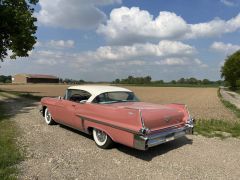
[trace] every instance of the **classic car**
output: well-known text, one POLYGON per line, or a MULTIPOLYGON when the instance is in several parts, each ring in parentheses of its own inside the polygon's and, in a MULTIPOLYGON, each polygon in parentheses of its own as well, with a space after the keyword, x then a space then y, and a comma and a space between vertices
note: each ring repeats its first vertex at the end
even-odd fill
POLYGON ((66 91, 64 97, 53 98, 45 97, 41 99, 41 112, 45 119, 45 122, 49 125, 56 123, 62 124, 86 133, 92 135, 97 146, 104 149, 112 147, 114 142, 118 143, 141 150, 146 150, 151 147, 173 140, 191 133, 193 132, 194 122, 189 113, 185 104, 168 104, 164 105, 141 102, 132 91, 125 88, 110 86, 80 85, 69 87, 66 91))

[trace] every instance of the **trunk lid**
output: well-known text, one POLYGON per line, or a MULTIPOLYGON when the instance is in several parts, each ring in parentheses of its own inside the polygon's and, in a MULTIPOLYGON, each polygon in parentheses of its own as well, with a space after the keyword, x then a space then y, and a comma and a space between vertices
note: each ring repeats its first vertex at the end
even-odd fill
POLYGON ((184 109, 181 108, 177 106, 167 105, 163 105, 155 104, 140 102, 133 102, 129 103, 122 103, 110 104, 118 108, 134 109, 142 111, 141 112, 145 127, 150 129, 151 131, 155 131, 164 129, 168 128, 177 127, 183 126, 185 123, 185 116, 184 109))

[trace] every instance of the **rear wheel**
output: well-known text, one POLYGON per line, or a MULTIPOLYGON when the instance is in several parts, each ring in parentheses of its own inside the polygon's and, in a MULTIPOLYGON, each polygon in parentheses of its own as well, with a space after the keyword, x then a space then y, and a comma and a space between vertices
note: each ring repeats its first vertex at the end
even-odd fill
POLYGON ((103 149, 108 149, 112 147, 113 143, 112 139, 103 131, 97 129, 93 129, 93 137, 95 142, 97 146, 103 149))
POLYGON ((45 116, 44 114, 45 121, 48 125, 52 125, 55 124, 54 120, 52 118, 51 114, 48 109, 47 107, 45 110, 45 116))

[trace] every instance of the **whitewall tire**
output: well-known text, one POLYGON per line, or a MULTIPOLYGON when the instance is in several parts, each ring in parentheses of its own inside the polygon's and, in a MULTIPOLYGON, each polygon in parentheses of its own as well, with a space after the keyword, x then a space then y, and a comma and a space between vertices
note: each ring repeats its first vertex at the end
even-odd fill
POLYGON ((51 125, 55 123, 53 119, 52 118, 51 114, 48 109, 47 107, 45 110, 44 116, 45 120, 45 122, 49 125, 51 125))
POLYGON ((103 149, 108 149, 112 147, 113 143, 112 139, 103 131, 99 130, 94 128, 93 131, 93 137, 95 142, 97 146, 103 149))

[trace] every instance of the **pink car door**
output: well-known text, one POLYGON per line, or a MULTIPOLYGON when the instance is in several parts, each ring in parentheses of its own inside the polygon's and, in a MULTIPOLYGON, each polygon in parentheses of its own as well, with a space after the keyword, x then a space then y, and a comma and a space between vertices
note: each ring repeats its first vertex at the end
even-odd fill
POLYGON ((82 100, 86 100, 91 96, 88 92, 79 90, 73 90, 69 89, 65 98, 66 99, 60 99, 56 105, 55 114, 56 119, 58 122, 74 128, 81 129, 82 129, 82 124, 81 119, 77 116, 76 115, 76 109, 85 111, 84 110, 84 105, 86 104, 80 104, 81 99, 82 100))
POLYGON ((75 113, 76 106, 79 105, 75 102, 74 102, 67 100, 66 100, 63 99, 59 101, 59 103, 56 107, 55 112, 57 118, 57 122, 58 121, 63 124, 70 126, 75 127, 74 125, 75 113))

